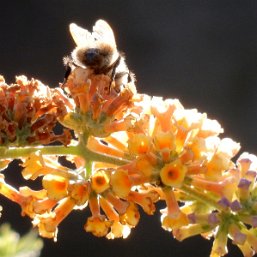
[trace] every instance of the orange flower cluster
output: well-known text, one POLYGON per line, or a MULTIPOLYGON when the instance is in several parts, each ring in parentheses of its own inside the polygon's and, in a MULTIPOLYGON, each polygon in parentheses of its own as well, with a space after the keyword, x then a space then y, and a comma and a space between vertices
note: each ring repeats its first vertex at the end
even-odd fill
MULTIPOLYGON (((136 226, 140 218, 139 208, 151 216, 155 211, 155 202, 164 201, 167 205, 161 212, 161 222, 164 229, 172 232, 173 236, 179 240, 199 234, 206 238, 215 237, 211 257, 222 256, 227 253, 226 245, 229 237, 239 247, 245 256, 253 256, 257 249, 257 157, 246 153, 242 154, 236 163, 232 159, 239 151, 240 145, 231 139, 218 137, 223 130, 217 121, 208 119, 206 113, 199 113, 196 109, 188 110, 176 99, 163 99, 137 93, 133 84, 128 84, 119 88, 105 75, 88 74, 86 69, 75 67, 62 87, 65 91, 48 89, 37 81, 26 81, 22 78, 18 79, 14 92, 31 92, 23 95, 17 93, 7 94, 5 90, 1 91, 7 100, 14 94, 15 104, 11 105, 1 100, 2 118, 6 117, 6 108, 12 109, 20 103, 30 111, 5 118, 10 124, 15 124, 22 132, 26 127, 26 137, 22 137, 25 142, 49 143, 57 140, 61 141, 64 145, 35 148, 20 157, 23 167, 22 174, 24 178, 33 180, 42 177, 42 190, 35 191, 27 187, 16 189, 6 183, 3 174, 0 178, 0 193, 20 205, 22 209, 22 214, 30 217, 42 236, 56 239, 59 225, 73 209, 83 209, 88 206, 92 215, 88 217, 84 226, 85 230, 99 237, 105 236, 110 239, 128 236, 132 228, 136 226), (61 137, 53 134, 53 126, 57 120, 65 127, 74 131, 74 139, 68 144, 69 137, 64 133, 61 137), (74 167, 62 165, 59 161, 59 156, 64 156, 74 167), (41 87, 45 87, 45 94, 41 95, 41 87), (40 132, 47 136, 42 140, 40 132)), ((4 132, 3 146, 16 141, 4 132)), ((13 92, 2 80, 1 87, 13 92)))
POLYGON ((56 135, 53 131, 53 129, 56 125, 58 116, 66 112, 66 108, 62 101, 58 101, 60 91, 56 89, 52 90, 37 80, 28 81, 25 76, 20 76, 16 78, 16 84, 6 85, 4 78, 0 75, 0 144, 10 146, 12 145, 17 146, 24 146, 28 144, 47 144, 58 141, 66 145, 70 142, 71 137, 67 129, 60 135, 56 135), (53 99, 57 99, 54 103, 53 99))
POLYGON ((62 120, 63 125, 74 129, 74 131, 79 132, 87 131, 91 135, 98 137, 105 137, 116 131, 125 131, 131 122, 132 117, 128 112, 128 108, 131 104, 131 100, 136 91, 134 84, 129 84, 123 88, 115 88, 117 87, 111 85, 111 80, 109 76, 101 75, 87 74, 87 69, 77 67, 69 77, 67 81, 63 86, 66 92, 70 95, 73 100, 74 110, 68 113, 62 120))

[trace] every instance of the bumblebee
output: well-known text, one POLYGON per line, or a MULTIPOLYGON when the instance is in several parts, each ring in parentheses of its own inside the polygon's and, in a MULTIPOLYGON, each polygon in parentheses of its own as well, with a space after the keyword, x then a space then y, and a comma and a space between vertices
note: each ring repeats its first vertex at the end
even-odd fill
POLYGON ((129 82, 134 82, 134 75, 129 70, 125 62, 125 58, 123 54, 117 50, 116 42, 113 31, 107 22, 103 20, 98 20, 93 27, 92 33, 85 29, 73 23, 69 27, 71 35, 77 46, 72 52, 70 56, 64 58, 64 63, 67 68, 65 79, 67 79, 71 71, 73 66, 77 67, 81 67, 87 69, 89 73, 98 74, 104 74, 110 77, 112 83, 114 80, 115 84, 115 88, 120 88, 120 86, 125 85, 129 82))

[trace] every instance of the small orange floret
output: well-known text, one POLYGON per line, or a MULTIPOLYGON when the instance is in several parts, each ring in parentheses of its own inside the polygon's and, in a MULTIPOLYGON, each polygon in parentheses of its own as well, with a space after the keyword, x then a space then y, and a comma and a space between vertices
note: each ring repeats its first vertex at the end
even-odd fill
POLYGON ((184 213, 180 212, 179 211, 178 215, 174 215, 174 216, 169 215, 162 217, 162 227, 166 230, 170 231, 174 229, 177 229, 183 226, 188 225, 188 219, 186 215, 184 213))
POLYGON ((132 186, 128 176, 127 171, 126 171, 122 169, 117 169, 111 176, 111 184, 113 192, 119 197, 124 198, 126 198, 128 195, 131 189, 131 185, 132 186))
POLYGON ((159 150, 165 149, 174 150, 175 146, 175 138, 173 133, 169 131, 167 132, 163 132, 161 131, 156 134, 154 140, 155 138, 155 145, 158 151, 159 150))
POLYGON ((105 216, 101 215, 97 216, 93 216, 87 219, 87 221, 84 227, 84 228, 87 232, 91 232, 94 236, 99 237, 101 237, 106 236, 109 231, 110 228, 112 223, 111 221, 106 220, 105 216))
POLYGON ((180 187, 184 179, 187 169, 181 162, 180 160, 177 160, 167 164, 161 169, 160 174, 161 179, 164 184, 168 186, 179 187, 180 187))
POLYGON ((123 224, 127 224, 133 227, 135 227, 138 223, 140 218, 140 214, 136 204, 131 202, 127 209, 125 213, 124 214, 120 216, 121 223, 123 224))
POLYGON ((109 183, 110 179, 109 177, 104 170, 98 170, 92 177, 92 183, 91 185, 93 190, 97 193, 101 193, 105 191, 105 190, 109 188, 109 183))
POLYGON ((145 135, 141 134, 136 134, 131 138, 129 139, 128 143, 129 151, 134 154, 144 154, 148 152, 150 150, 151 142, 149 137, 145 135))
POLYGON ((49 199, 56 200, 60 200, 65 197, 66 197, 68 192, 67 193, 68 183, 68 179, 60 175, 56 174, 46 174, 48 175, 44 176, 43 181, 42 181, 44 189, 48 190, 47 191, 47 194, 49 198, 49 199))
POLYGON ((89 194, 90 190, 88 185, 85 183, 76 183, 71 185, 70 184, 69 189, 71 198, 75 201, 76 205, 81 206, 79 205, 83 205, 87 202, 89 198, 89 194))

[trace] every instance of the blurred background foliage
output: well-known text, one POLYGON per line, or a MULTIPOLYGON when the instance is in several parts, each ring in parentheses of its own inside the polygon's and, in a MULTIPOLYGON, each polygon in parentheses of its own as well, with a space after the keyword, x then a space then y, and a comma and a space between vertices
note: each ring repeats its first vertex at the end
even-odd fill
POLYGON ((38 239, 37 234, 35 231, 31 230, 26 234, 22 236, 20 236, 16 231, 12 230, 10 224, 5 223, 0 226, 0 256, 3 257, 38 257, 40 256, 40 252, 43 246, 43 242, 39 237, 38 239))

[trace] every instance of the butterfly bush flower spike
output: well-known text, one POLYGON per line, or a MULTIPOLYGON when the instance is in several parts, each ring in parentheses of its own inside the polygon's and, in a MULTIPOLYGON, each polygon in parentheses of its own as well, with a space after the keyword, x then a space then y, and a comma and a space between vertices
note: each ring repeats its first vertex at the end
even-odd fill
POLYGON ((127 238, 132 230, 139 223, 141 210, 150 216, 156 212, 156 202, 163 202, 166 206, 161 210, 160 221, 162 228, 180 241, 192 236, 199 235, 206 239, 214 238, 210 257, 225 256, 228 252, 227 243, 230 241, 239 248, 245 257, 254 256, 257 250, 257 156, 245 152, 238 156, 240 144, 229 138, 222 138, 223 129, 218 121, 209 119, 206 113, 201 113, 194 109, 186 109, 178 99, 165 99, 137 93, 134 76, 125 64, 125 58, 117 49, 112 29, 105 21, 100 20, 94 25, 92 33, 74 24, 70 28, 76 47, 71 56, 64 59, 67 70, 65 80, 58 88, 51 88, 34 79, 29 80, 24 76, 18 76, 14 84, 7 84, 1 75, 0 80, 0 167, 2 171, 0 175, 0 194, 21 206, 21 215, 30 217, 34 226, 38 228, 40 235, 49 238, 58 239, 58 226, 74 210, 85 211, 84 229, 97 237, 105 237, 109 239, 127 238), (24 180, 41 181, 41 188, 36 190, 26 186, 15 187, 8 183, 8 165, 15 159, 20 160, 21 173, 24 180), (85 209, 89 209, 91 214, 86 215, 85 209))

